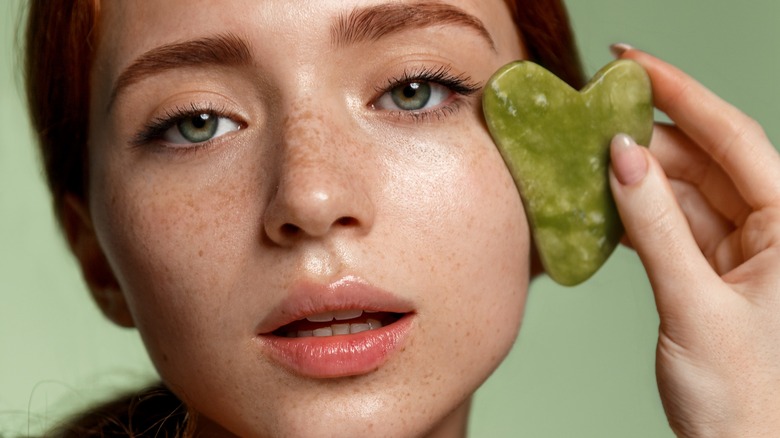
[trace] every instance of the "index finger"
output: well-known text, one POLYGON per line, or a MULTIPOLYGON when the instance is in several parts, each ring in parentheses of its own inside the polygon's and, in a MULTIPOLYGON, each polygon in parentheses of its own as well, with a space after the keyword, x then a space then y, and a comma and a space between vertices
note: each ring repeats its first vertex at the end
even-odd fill
POLYGON ((675 67, 639 50, 630 49, 621 54, 621 58, 631 59, 643 66, 648 73, 652 82, 655 105, 669 116, 680 129, 719 164, 734 182, 737 189, 748 204, 757 209, 773 204, 780 204, 780 157, 757 122, 723 100, 701 84, 675 67))

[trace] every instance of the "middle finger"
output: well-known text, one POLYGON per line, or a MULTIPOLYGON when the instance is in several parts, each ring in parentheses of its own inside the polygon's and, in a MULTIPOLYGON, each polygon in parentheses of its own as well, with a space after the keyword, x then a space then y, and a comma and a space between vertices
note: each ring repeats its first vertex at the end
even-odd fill
POLYGON ((741 226, 751 211, 750 207, 741 195, 731 179, 715 161, 695 144, 681 131, 677 127, 670 125, 656 125, 650 147, 651 151, 661 164, 668 177, 690 183, 696 187, 714 210, 737 226, 741 226))

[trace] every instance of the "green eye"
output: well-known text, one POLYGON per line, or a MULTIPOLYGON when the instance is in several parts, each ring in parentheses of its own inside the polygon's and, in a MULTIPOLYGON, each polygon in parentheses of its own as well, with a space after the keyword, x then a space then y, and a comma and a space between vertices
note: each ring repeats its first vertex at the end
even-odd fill
POLYGON ((403 110, 410 111, 419 110, 425 107, 430 99, 431 95, 431 84, 422 82, 412 82, 407 84, 393 88, 390 93, 394 103, 399 108, 403 110))
POLYGON ((241 129, 241 125, 237 122, 228 117, 223 116, 210 112, 195 112, 188 114, 184 114, 174 119, 161 136, 163 140, 171 144, 181 145, 196 144, 203 143, 233 131, 241 129))
POLYGON ((375 108, 394 111, 421 112, 434 108, 446 103, 454 93, 447 86, 431 81, 419 80, 414 81, 404 82, 387 89, 381 97, 376 101, 375 108))
POLYGON ((186 141, 194 143, 200 143, 211 139, 217 131, 219 123, 217 118, 207 113, 203 113, 182 119, 176 126, 181 135, 186 141))

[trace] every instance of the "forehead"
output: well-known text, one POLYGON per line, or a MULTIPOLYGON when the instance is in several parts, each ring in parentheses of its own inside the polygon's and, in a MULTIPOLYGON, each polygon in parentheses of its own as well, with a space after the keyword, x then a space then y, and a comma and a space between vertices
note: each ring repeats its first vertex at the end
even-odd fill
POLYGON ((511 17, 510 9, 504 0, 457 0, 426 2, 413 1, 393 2, 378 0, 328 0, 313 2, 290 2, 286 0, 232 0, 228 2, 216 0, 167 0, 163 2, 104 2, 101 11, 101 32, 96 64, 102 76, 116 77, 120 70, 146 51, 162 45, 231 32, 248 39, 256 46, 281 48, 294 47, 300 51, 310 46, 312 54, 321 52, 323 44, 328 42, 337 20, 355 10, 374 6, 403 4, 451 7, 472 16, 487 29, 499 52, 505 50, 515 50, 519 44, 519 38, 511 17))

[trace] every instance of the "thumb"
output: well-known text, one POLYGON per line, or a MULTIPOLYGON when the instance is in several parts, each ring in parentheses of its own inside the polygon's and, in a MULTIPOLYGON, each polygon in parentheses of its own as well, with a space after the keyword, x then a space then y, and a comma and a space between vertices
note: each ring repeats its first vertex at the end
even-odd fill
POLYGON ((663 169, 647 148, 638 146, 632 138, 620 133, 611 141, 611 159, 610 182, 614 198, 628 237, 643 263, 653 288, 659 312, 663 315, 674 311, 682 312, 706 293, 706 284, 713 284, 704 280, 714 274, 695 241, 686 218, 678 204, 663 169))

